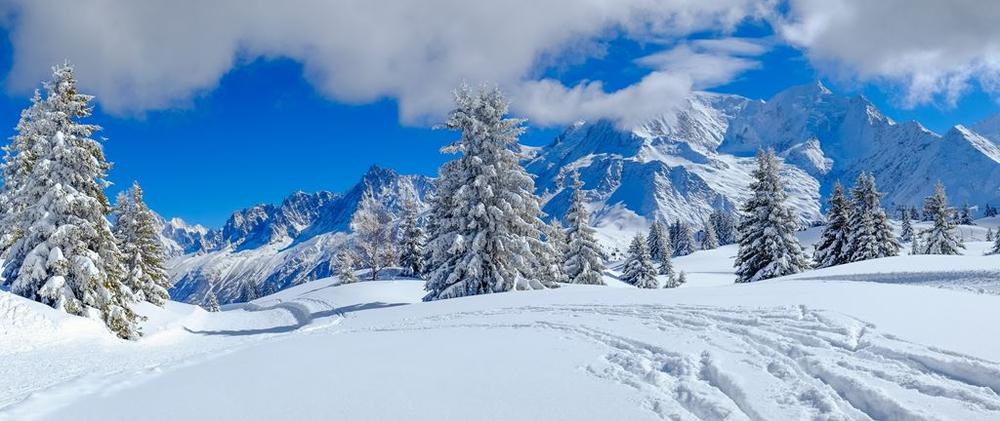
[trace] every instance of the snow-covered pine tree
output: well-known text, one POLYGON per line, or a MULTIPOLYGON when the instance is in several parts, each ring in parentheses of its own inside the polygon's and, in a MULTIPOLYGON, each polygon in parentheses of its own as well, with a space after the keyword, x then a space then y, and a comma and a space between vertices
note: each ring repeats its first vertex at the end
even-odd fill
POLYGON ((739 249, 735 264, 738 283, 757 281, 800 272, 809 265, 795 234, 798 225, 793 211, 785 204, 786 196, 780 176, 779 163, 772 150, 762 151, 757 153, 757 167, 752 174, 754 180, 750 185, 751 196, 742 206, 743 216, 739 225, 739 234, 738 239, 739 249))
POLYGON ((816 246, 814 254, 814 261, 817 267, 823 268, 850 262, 847 251, 850 234, 850 223, 853 211, 844 193, 843 187, 839 181, 835 185, 828 201, 827 224, 824 228, 819 242, 816 246))
POLYGON ((550 284, 566 283, 568 280, 563 267, 566 245, 565 233, 556 219, 552 219, 548 224, 542 223, 539 227, 544 236, 544 240, 531 240, 531 248, 538 264, 535 270, 536 278, 550 284))
POLYGON ((994 239, 994 233, 992 229, 993 228, 988 228, 988 230, 986 234, 986 241, 993 241, 994 239))
POLYGON ((907 212, 901 221, 900 236, 900 241, 905 242, 912 241, 914 234, 913 226, 910 218, 909 212, 907 212))
POLYGON ((677 286, 684 285, 687 281, 686 277, 686 273, 682 270, 677 276, 675 282, 677 286))
POLYGON ((498 88, 483 89, 476 95, 464 86, 455 92, 456 107, 448 116, 445 126, 461 133, 460 139, 442 149, 443 153, 460 154, 458 158, 444 165, 440 173, 445 190, 437 195, 448 195, 452 208, 437 215, 437 233, 433 235, 434 263, 426 288, 429 292, 423 300, 433 300, 522 289, 540 289, 549 286, 535 277, 539 265, 532 248, 542 239, 539 199, 534 195, 534 181, 521 165, 522 156, 517 152, 517 139, 524 132, 521 119, 507 118, 508 103, 498 88))
POLYGON ((412 194, 410 194, 404 199, 399 231, 400 265, 402 266, 404 275, 416 277, 422 277, 424 274, 425 254, 424 247, 425 235, 423 229, 419 225, 417 219, 417 203, 412 194))
POLYGON ((667 254, 660 262, 658 269, 658 274, 662 275, 666 275, 673 276, 674 272, 672 264, 672 258, 667 254))
POLYGON ((113 232, 119 248, 122 252, 126 273, 125 283, 133 292, 137 300, 149 302, 158 306, 163 306, 169 298, 169 289, 173 287, 165 267, 165 254, 159 238, 157 218, 144 202, 142 189, 138 183, 134 182, 128 192, 119 194, 113 212, 115 221, 113 232))
POLYGON ((969 204, 965 203, 960 211, 959 222, 957 222, 961 225, 975 225, 974 218, 974 213, 969 204))
POLYGON ((989 241, 990 240, 994 241, 992 248, 985 254, 991 255, 995 255, 1000 254, 1000 235, 995 235, 995 239, 987 237, 989 241))
POLYGON ((910 255, 918 255, 923 254, 923 248, 920 242, 920 238, 918 235, 914 235, 911 241, 911 246, 910 255))
POLYGON ((663 226, 658 220, 654 220, 650 226, 647 238, 647 246, 649 250, 651 258, 655 261, 662 261, 666 253, 667 255, 672 254, 672 250, 669 238, 669 234, 663 226))
POLYGON ((91 96, 78 93, 72 66, 55 66, 52 81, 47 84, 43 118, 33 123, 45 128, 43 132, 53 134, 47 137, 38 137, 31 149, 35 160, 23 183, 12 195, 13 202, 25 204, 7 219, 15 231, 21 233, 12 246, 4 263, 5 279, 11 279, 11 292, 76 315, 100 317, 118 337, 132 339, 141 335, 138 323, 140 318, 132 309, 134 294, 123 282, 125 276, 120 254, 107 217, 111 206, 104 193, 106 172, 111 166, 105 159, 101 143, 90 137, 99 127, 77 122, 91 115, 91 96))
POLYGON ((920 232, 921 254, 932 254, 953 255, 960 254, 960 250, 965 248, 960 239, 955 236, 955 225, 952 217, 953 211, 948 207, 945 189, 942 183, 938 182, 935 186, 934 194, 926 198, 924 202, 924 216, 930 216, 933 223, 931 227, 920 232))
POLYGON ((240 302, 249 302, 256 299, 261 297, 261 295, 257 285, 248 279, 240 283, 239 298, 240 302))
POLYGON ((704 224, 703 229, 704 234, 702 240, 702 250, 710 250, 718 248, 719 244, 716 232, 713 224, 706 221, 704 224))
POLYGON ((374 198, 374 193, 369 185, 352 217, 350 225, 354 236, 354 242, 357 254, 361 261, 369 270, 369 276, 370 280, 376 280, 381 270, 396 263, 397 254, 396 243, 393 238, 392 217, 382 204, 374 198))
POLYGON ((676 227, 677 236, 674 240, 675 246, 673 256, 685 256, 691 254, 697 250, 692 229, 689 223, 678 221, 676 227))
POLYGON ((355 253, 351 247, 346 246, 337 251, 335 264, 340 283, 345 284, 357 282, 358 280, 355 272, 357 259, 355 253))
POLYGON ((17 134, 11 138, 11 142, 3 147, 4 154, 0 166, 2 170, 3 183, 0 187, 0 255, 5 254, 7 250, 21 235, 15 218, 29 205, 21 201, 26 197, 18 194, 30 175, 39 151, 35 146, 41 142, 46 142, 55 134, 51 132, 53 126, 47 123, 45 109, 47 102, 42 100, 40 91, 36 89, 28 107, 22 111, 16 127, 17 134))
POLYGON ((862 171, 852 189, 852 211, 849 231, 850 235, 849 246, 846 250, 849 256, 849 261, 853 262, 898 255, 900 246, 888 218, 880 205, 880 199, 882 195, 877 189, 874 177, 862 171))
POLYGON ((720 246, 721 245, 735 244, 737 240, 736 223, 735 219, 731 213, 720 210, 714 210, 710 215, 709 219, 715 229, 720 246))
POLYGON ((221 311, 221 309, 218 301, 217 296, 214 292, 209 292, 205 298, 202 306, 206 311, 211 312, 217 312, 221 311))
POLYGON ((570 283, 604 285, 603 276, 605 256, 594 236, 595 231, 589 224, 589 215, 583 198, 582 183, 574 172, 572 181, 573 193, 570 207, 565 217, 568 225, 567 236, 567 252, 564 265, 564 270, 570 283))
POLYGON ((628 250, 627 258, 625 262, 622 277, 623 281, 639 288, 658 288, 657 271, 653 265, 646 242, 646 238, 641 234, 637 234, 633 239, 628 250))
POLYGON ((992 217, 997 216, 998 212, 996 208, 992 206, 988 202, 985 206, 984 213, 984 217, 992 217))

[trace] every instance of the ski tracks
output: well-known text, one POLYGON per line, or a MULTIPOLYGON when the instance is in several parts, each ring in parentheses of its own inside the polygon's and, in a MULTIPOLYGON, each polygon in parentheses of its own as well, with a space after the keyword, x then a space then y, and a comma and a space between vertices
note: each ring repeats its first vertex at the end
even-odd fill
POLYGON ((504 328, 540 328, 560 331, 570 338, 581 338, 607 350, 597 361, 582 368, 596 377, 635 389, 642 403, 662 419, 745 420, 796 419, 833 420, 975 420, 1000 419, 1000 364, 972 357, 919 345, 879 333, 875 327, 846 315, 809 309, 802 306, 753 309, 672 305, 570 305, 523 307, 443 315, 418 321, 420 328, 447 327, 504 328))

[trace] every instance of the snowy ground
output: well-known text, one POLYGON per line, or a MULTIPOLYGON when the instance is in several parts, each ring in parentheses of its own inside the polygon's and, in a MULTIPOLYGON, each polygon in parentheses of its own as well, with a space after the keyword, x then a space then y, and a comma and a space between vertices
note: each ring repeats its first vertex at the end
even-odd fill
POLYGON ((981 284, 1000 271, 1000 256, 980 257, 988 243, 969 243, 968 256, 907 256, 860 263, 747 285, 732 284, 731 246, 676 259, 675 266, 688 273, 690 283, 676 290, 636 290, 609 278, 610 287, 571 286, 549 291, 510 293, 419 304, 423 283, 408 280, 369 282, 340 286, 332 279, 311 282, 217 314, 174 302, 164 310, 147 307, 146 338, 132 344, 112 338, 95 322, 60 314, 0 291, 0 419, 505 419, 767 419, 1000 419, 1000 297, 981 284))

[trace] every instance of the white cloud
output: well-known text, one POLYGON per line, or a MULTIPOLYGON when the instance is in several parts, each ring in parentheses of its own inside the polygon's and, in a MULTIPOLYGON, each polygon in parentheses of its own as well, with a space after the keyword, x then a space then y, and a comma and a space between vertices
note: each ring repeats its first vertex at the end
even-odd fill
MULTIPOLYGON (((600 40, 620 35, 639 40, 674 40, 696 31, 726 31, 748 16, 762 14, 761 0, 724 0, 708 2, 652 0, 519 0, 497 1, 441 0, 406 1, 366 0, 145 0, 8 0, 15 13, 11 29, 15 60, 8 81, 9 87, 24 93, 46 77, 49 66, 67 59, 75 63, 83 88, 97 95, 105 109, 122 115, 185 105, 193 96, 213 89, 223 75, 241 61, 261 57, 288 57, 303 63, 307 78, 324 94, 337 101, 363 103, 386 97, 398 99, 403 122, 423 123, 449 109, 451 89, 463 81, 495 83, 532 101, 559 93, 573 108, 593 117, 620 117, 632 109, 644 110, 656 103, 650 98, 685 94, 684 89, 722 79, 722 73, 706 77, 692 75, 692 69, 662 63, 640 83, 609 95, 604 93, 598 81, 569 89, 534 79, 546 57, 593 53, 600 40)), ((562 123, 578 117, 526 104, 518 108, 539 121, 562 123)), ((692 52, 674 51, 691 66, 704 66, 695 59, 708 58, 692 52)))
POLYGON ((802 48, 813 63, 822 71, 842 78, 879 82, 902 87, 902 104, 910 106, 932 102, 955 103, 976 81, 989 92, 1000 94, 1000 2, 977 0, 790 0, 788 14, 774 17, 775 25, 784 39, 802 48))

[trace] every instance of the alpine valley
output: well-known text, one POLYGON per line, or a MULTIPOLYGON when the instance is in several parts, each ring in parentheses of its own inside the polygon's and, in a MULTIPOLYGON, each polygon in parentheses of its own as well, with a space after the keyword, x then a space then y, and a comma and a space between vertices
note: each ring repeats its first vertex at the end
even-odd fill
MULTIPOLYGON (((547 147, 524 147, 527 170, 536 177, 536 187, 549 217, 562 218, 570 204, 569 174, 579 173, 600 239, 608 250, 624 249, 632 235, 646 230, 652 220, 683 220, 700 226, 714 209, 732 211, 745 199, 757 149, 772 147, 783 161, 782 173, 789 195, 789 205, 795 209, 803 226, 822 223, 824 201, 836 180, 850 185, 861 171, 872 172, 884 194, 883 207, 918 206, 939 179, 947 187, 952 203, 978 205, 1000 202, 1000 118, 989 119, 971 129, 957 125, 944 134, 933 133, 917 122, 898 123, 884 115, 863 96, 840 96, 818 83, 790 88, 765 101, 708 92, 694 93, 680 107, 632 128, 623 128, 610 121, 579 122, 570 126, 547 147)), ((418 175, 401 175, 390 169, 373 167, 346 193, 294 193, 279 204, 264 204, 234 212, 222 228, 209 229, 188 225, 177 219, 163 221, 162 240, 173 255, 169 270, 175 286, 170 293, 175 300, 199 303, 212 291, 222 303, 244 301, 248 286, 262 295, 332 275, 331 260, 349 234, 349 219, 367 188, 394 213, 400 213, 402 198, 412 195, 423 210, 434 189, 434 179, 418 175)))

